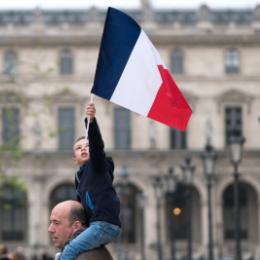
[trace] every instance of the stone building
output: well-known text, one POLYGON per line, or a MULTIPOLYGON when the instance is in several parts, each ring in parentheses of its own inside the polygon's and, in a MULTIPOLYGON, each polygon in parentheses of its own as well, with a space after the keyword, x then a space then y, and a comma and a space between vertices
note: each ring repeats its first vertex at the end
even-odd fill
MULTIPOLYGON (((239 136, 245 136, 243 159, 239 166, 239 184, 240 240, 243 259, 260 259, 260 228, 259 224, 260 206, 260 161, 259 112, 260 106, 260 7, 242 10, 214 10, 202 5, 198 10, 155 10, 144 0, 144 8, 125 11, 137 20, 152 40, 194 111, 186 132, 180 132, 114 105, 97 97, 93 98, 97 108, 97 116, 106 146, 106 150, 115 160, 115 183, 122 199, 122 219, 124 230, 122 237, 117 243, 110 245, 110 249, 116 259, 173 259, 172 253, 178 260, 187 255, 188 241, 192 241, 193 259, 208 259, 209 228, 207 185, 201 158, 207 139, 214 147, 218 154, 212 184, 212 219, 213 249, 216 259, 230 259, 236 252, 235 236, 237 228, 234 213, 234 170, 227 155, 228 140, 234 128, 239 136), (183 181, 182 164, 187 155, 191 155, 194 172, 189 190, 183 181), (159 186, 155 176, 163 177, 169 174, 173 168, 175 173, 174 189, 166 188, 165 182, 159 186), (186 200, 187 190, 191 191, 191 200, 186 200), (191 201, 191 211, 186 207, 191 201), (189 222, 193 228, 189 233, 189 222)), ((92 8, 85 10, 56 10, 0 11, 0 18, 0 137, 1 152, 0 165, 1 176, 0 183, 0 241, 12 247, 22 246, 28 256, 39 255, 43 252, 53 253, 47 230, 50 210, 54 204, 61 200, 74 197, 73 179, 76 168, 73 164, 71 149, 74 139, 84 133, 83 123, 84 109, 90 95, 105 16, 105 10, 92 8)))

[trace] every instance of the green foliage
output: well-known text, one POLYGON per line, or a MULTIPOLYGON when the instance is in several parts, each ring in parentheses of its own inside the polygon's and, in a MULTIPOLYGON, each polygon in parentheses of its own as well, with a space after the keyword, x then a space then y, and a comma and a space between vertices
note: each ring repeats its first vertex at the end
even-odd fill
POLYGON ((54 103, 51 97, 47 95, 45 95, 42 97, 42 101, 44 105, 44 106, 47 110, 51 112, 53 109, 53 105, 54 103))
POLYGON ((26 193, 27 190, 26 187, 22 181, 21 183, 21 180, 16 176, 0 176, 0 189, 1 189, 6 185, 8 185, 24 193, 26 193))
POLYGON ((17 140, 13 140, 9 142, 2 145, 0 145, 0 174, 4 174, 7 167, 10 167, 16 165, 18 161, 22 158, 23 154, 23 151, 17 140))
POLYGON ((10 176, 0 175, 0 207, 5 211, 9 211, 13 209, 14 207, 19 208, 25 207, 26 203, 26 192, 27 190, 25 185, 20 181, 18 177, 14 176, 10 176))
POLYGON ((48 133, 48 137, 51 138, 53 138, 57 136, 57 133, 55 131, 51 131, 51 129, 48 133))

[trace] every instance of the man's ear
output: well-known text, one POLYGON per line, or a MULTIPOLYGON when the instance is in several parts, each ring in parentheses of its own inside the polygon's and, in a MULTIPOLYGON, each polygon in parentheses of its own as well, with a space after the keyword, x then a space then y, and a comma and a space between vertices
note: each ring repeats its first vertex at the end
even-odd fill
POLYGON ((72 226, 72 227, 75 232, 81 229, 82 227, 82 226, 81 222, 77 220, 77 221, 74 222, 72 226))

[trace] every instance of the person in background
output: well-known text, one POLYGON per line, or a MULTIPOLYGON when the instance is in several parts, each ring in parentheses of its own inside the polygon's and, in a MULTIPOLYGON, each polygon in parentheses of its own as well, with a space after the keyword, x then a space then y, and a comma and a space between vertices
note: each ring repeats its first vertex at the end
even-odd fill
POLYGON ((12 259, 10 254, 9 256, 8 254, 8 249, 6 245, 4 244, 0 244, 0 260, 10 260, 12 259))
POLYGON ((19 252, 15 252, 14 254, 13 252, 12 259, 13 260, 26 260, 26 258, 23 253, 19 252))

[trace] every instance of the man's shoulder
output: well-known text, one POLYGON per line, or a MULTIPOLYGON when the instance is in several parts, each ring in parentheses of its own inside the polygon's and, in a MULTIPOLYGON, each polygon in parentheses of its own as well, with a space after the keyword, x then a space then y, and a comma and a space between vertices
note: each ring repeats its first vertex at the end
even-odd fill
POLYGON ((107 249, 106 247, 101 247, 85 252, 79 255, 76 259, 77 260, 113 260, 113 259, 111 255, 107 249))

